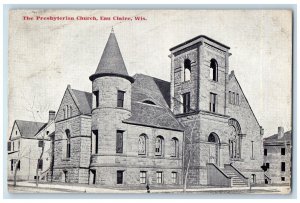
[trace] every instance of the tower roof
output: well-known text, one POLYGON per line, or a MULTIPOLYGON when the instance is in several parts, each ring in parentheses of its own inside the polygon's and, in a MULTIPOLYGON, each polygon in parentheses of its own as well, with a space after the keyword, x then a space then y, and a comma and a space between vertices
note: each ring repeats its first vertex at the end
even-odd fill
POLYGON ((133 82, 133 78, 129 76, 122 56, 116 37, 113 31, 113 29, 109 37, 103 52, 99 63, 96 72, 92 75, 90 76, 90 80, 93 80, 92 81, 97 78, 103 76, 116 76, 125 78, 133 82))

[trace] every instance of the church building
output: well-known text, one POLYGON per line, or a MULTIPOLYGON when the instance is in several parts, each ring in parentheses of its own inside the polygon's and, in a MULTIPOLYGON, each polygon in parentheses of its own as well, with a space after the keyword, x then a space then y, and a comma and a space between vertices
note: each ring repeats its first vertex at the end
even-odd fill
POLYGON ((115 34, 111 32, 95 73, 90 76, 92 92, 88 92, 72 89, 70 84, 66 89, 55 119, 55 127, 53 176, 52 180, 59 182, 94 184, 106 186, 139 186, 148 184, 156 186, 187 185, 235 186, 239 187, 264 182, 264 174, 261 168, 263 164, 263 129, 259 124, 233 71, 229 72, 229 47, 206 36, 201 35, 170 48, 171 69, 171 82, 141 74, 130 76, 127 71, 115 34))

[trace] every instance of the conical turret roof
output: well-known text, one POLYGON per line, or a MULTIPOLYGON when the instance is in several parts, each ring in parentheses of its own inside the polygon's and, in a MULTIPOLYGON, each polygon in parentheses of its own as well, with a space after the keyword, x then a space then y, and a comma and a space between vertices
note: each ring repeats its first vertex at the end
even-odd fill
POLYGON ((113 31, 112 30, 109 37, 103 52, 99 63, 96 72, 89 79, 93 81, 95 78, 103 76, 108 76, 108 75, 112 76, 116 76, 123 77, 130 80, 130 81, 134 79, 133 78, 129 76, 122 56, 116 37, 113 31))

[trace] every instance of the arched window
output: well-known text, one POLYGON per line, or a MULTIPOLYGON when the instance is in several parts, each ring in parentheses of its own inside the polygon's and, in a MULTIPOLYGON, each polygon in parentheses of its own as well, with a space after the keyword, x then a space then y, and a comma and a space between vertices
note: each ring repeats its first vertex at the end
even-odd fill
POLYGON ((230 136, 229 143, 229 150, 230 158, 235 159, 239 159, 241 158, 241 154, 242 150, 241 151, 242 143, 242 139, 241 134, 242 136, 240 124, 239 125, 238 121, 232 118, 230 119, 229 119, 228 123, 230 127, 229 138, 230 136))
POLYGON ((71 138, 70 131, 68 128, 65 132, 66 132, 67 143, 66 148, 66 158, 70 158, 71 153, 71 149, 70 138, 71 138))
POLYGON ((218 81, 218 65, 216 60, 215 59, 211 59, 210 64, 210 79, 214 81, 218 81))
POLYGON ((184 62, 184 81, 189 81, 191 76, 191 61, 188 59, 187 58, 184 62))
POLYGON ((141 155, 146 155, 146 148, 147 150, 146 146, 147 138, 145 134, 143 134, 139 136, 138 150, 138 154, 141 155))
POLYGON ((163 148, 164 140, 162 136, 158 136, 156 137, 155 146, 155 155, 160 156, 164 155, 163 154, 163 148))
POLYGON ((179 152, 178 147, 179 147, 178 143, 178 139, 174 137, 173 139, 172 137, 171 144, 171 148, 172 152, 171 150, 171 156, 174 157, 178 157, 178 150, 179 152))
POLYGON ((214 142, 216 142, 216 139, 213 133, 211 133, 208 138, 208 142, 216 143, 214 142))

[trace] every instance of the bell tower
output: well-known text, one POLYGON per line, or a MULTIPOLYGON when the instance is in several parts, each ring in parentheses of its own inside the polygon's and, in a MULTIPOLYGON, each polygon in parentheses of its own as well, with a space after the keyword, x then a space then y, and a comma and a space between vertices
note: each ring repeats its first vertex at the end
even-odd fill
POLYGON ((171 53, 171 109, 175 115, 181 115, 200 112, 198 111, 208 111, 213 113, 224 114, 226 105, 225 99, 226 95, 226 84, 228 68, 229 47, 203 35, 201 35, 182 43, 170 49, 171 53))

